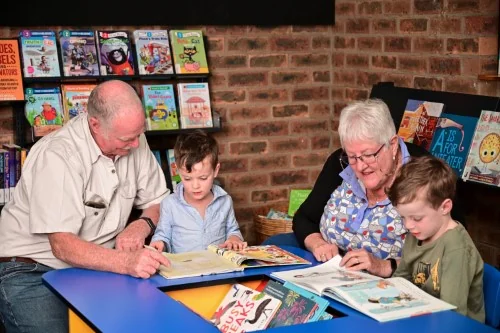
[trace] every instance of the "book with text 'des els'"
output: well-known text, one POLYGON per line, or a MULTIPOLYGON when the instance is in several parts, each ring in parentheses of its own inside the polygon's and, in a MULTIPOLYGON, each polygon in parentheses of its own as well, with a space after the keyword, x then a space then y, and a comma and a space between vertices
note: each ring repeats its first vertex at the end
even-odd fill
POLYGON ((175 254, 163 252, 163 254, 171 263, 170 267, 160 266, 159 273, 163 276, 168 279, 191 277, 232 272, 242 271, 247 268, 288 265, 305 264, 310 264, 310 262, 283 249, 274 245, 250 246, 242 250, 230 250, 221 248, 216 245, 209 245, 207 250, 182 253, 175 254))
POLYGON ((405 279, 397 277, 384 279, 365 273, 344 269, 339 266, 341 257, 337 256, 327 262, 313 267, 272 273, 271 276, 297 285, 302 288, 321 296, 327 296, 352 308, 378 321, 382 322, 424 314, 454 309, 456 307, 428 294, 405 279))

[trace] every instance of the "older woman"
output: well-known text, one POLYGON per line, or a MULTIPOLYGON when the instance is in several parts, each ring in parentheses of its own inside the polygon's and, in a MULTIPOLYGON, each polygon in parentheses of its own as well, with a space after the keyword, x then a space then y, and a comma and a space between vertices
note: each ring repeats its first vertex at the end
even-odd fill
POLYGON ((420 156, 428 153, 422 148, 402 141, 396 134, 395 126, 387 105, 381 100, 368 100, 353 103, 344 108, 341 113, 338 131, 342 148, 334 152, 327 160, 310 195, 295 214, 293 221, 293 229, 298 242, 314 254, 315 258, 320 261, 327 261, 338 253, 345 254, 340 264, 355 270, 366 270, 375 275, 386 277, 392 275, 397 266, 396 258, 400 258, 406 231, 399 215, 387 197, 384 189, 391 185, 398 170, 412 156, 420 156))

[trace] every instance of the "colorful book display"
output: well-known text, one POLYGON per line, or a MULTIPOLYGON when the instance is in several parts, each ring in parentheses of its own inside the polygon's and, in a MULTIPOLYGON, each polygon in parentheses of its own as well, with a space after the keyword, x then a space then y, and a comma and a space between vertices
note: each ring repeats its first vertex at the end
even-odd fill
POLYGON ((406 142, 410 142, 423 147, 427 150, 429 150, 437 123, 444 107, 444 104, 432 102, 415 100, 410 99, 407 103, 400 126, 399 125, 398 135, 406 142))
POLYGON ((136 57, 138 64, 138 71, 140 75, 170 74, 174 73, 169 43, 168 30, 135 30, 133 33, 136 49, 136 57))
POLYGON ((454 170, 459 177, 462 175, 470 145, 478 119, 475 117, 463 116, 446 113, 442 113, 438 121, 430 148, 431 154, 446 161, 454 170))
POLYGON ((181 120, 181 128, 187 129, 190 128, 200 128, 213 127, 212 115, 210 101, 208 83, 180 83, 177 85, 181 120))
POLYGON ((296 212, 307 198, 311 192, 313 190, 309 189, 293 189, 290 191, 290 195, 288 211, 288 215, 293 217, 296 212))
POLYGON ((131 43, 129 35, 127 31, 96 31, 97 41, 97 47, 100 70, 101 75, 105 76, 108 75, 135 75, 134 67, 133 54, 131 51, 131 43))
POLYGON ((87 105, 90 94, 96 85, 94 84, 87 84, 69 85, 63 84, 65 85, 61 85, 63 102, 63 107, 64 111, 63 115, 64 123, 68 122, 70 120, 78 115, 83 113, 87 113, 87 105))
POLYGON ((22 78, 21 69, 20 53, 18 41, 15 39, 0 39, 0 101, 17 101, 24 100, 23 82, 22 78))
POLYGON ((171 30, 170 34, 172 49, 172 53, 174 58, 175 70, 176 74, 196 74, 209 73, 205 47, 204 48, 203 34, 201 30, 171 30))
POLYGON ((28 121, 33 128, 34 136, 38 137, 46 135, 60 128, 63 123, 63 109, 61 100, 60 87, 55 87, 53 88, 27 88, 25 93, 26 99, 25 114, 28 121))
POLYGON ((146 114, 147 130, 168 130, 179 129, 179 122, 178 118, 173 85, 171 84, 165 84, 161 85, 143 85, 142 88, 143 101, 146 114))
POLYGON ((61 55, 63 66, 63 75, 67 77, 76 76, 98 76, 99 74, 95 36, 93 31, 82 31, 62 30, 59 39, 61 55))
POLYGON ((181 182, 181 178, 175 161, 174 150, 175 149, 168 149, 166 153, 167 157, 167 162, 171 180, 172 184, 172 188, 174 192, 177 185, 177 184, 181 182))
POLYGON ((496 186, 500 186, 500 112, 483 110, 477 123, 469 153, 462 177, 463 179, 496 186))
POLYGON ((21 49, 24 77, 28 78, 37 77, 60 77, 60 70, 55 32, 48 30, 39 31, 35 30, 24 30, 20 32, 21 49))

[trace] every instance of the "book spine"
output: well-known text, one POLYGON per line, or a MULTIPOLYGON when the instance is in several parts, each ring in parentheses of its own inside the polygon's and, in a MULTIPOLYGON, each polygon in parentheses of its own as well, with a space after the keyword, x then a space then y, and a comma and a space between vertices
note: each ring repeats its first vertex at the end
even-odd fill
POLYGON ((5 198, 5 184, 4 165, 4 159, 5 157, 4 152, 0 152, 0 204, 4 204, 6 203, 5 198))
POLYGON ((4 188, 4 193, 5 199, 4 197, 5 203, 6 203, 10 201, 10 172, 9 168, 10 160, 10 154, 8 150, 7 149, 4 153, 4 185, 3 190, 4 188))

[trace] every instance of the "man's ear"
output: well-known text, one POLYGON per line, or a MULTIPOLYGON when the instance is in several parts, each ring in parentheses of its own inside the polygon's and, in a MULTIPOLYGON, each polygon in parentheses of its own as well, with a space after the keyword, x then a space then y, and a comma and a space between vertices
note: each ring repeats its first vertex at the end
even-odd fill
POLYGON ((444 215, 448 214, 450 213, 452 209, 453 203, 451 199, 447 198, 442 203, 439 209, 441 214, 444 215))

